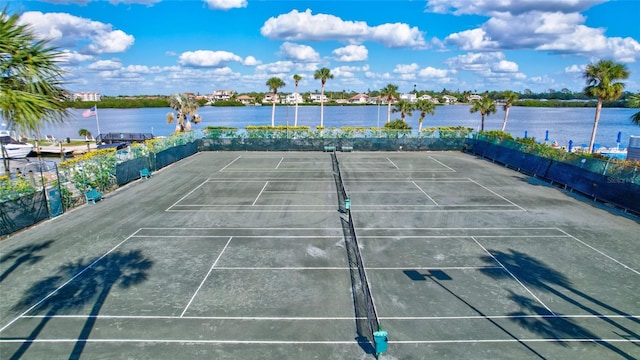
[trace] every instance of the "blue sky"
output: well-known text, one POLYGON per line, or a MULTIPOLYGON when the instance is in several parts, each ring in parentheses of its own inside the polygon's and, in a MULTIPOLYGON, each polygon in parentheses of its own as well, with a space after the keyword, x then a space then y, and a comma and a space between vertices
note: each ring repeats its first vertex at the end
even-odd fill
POLYGON ((365 92, 380 89, 389 84, 397 85, 400 91, 445 89, 479 92, 490 90, 504 90, 544 92, 550 89, 580 91, 586 86, 581 74, 587 64, 606 58, 625 64, 632 74, 626 82, 626 90, 640 93, 640 26, 635 22, 640 12, 640 0, 319 0, 312 1, 266 0, 100 0, 1 1, 6 3, 10 12, 21 14, 21 22, 30 24, 38 35, 49 39, 64 52, 67 88, 72 91, 97 91, 104 95, 145 95, 184 92, 207 94, 217 89, 233 89, 240 93, 253 91, 267 92, 266 80, 278 76, 288 85, 279 92, 294 92, 293 74, 302 76, 299 92, 320 90, 320 81, 313 78, 314 72, 321 67, 329 68, 334 77, 326 83, 325 90, 365 92))

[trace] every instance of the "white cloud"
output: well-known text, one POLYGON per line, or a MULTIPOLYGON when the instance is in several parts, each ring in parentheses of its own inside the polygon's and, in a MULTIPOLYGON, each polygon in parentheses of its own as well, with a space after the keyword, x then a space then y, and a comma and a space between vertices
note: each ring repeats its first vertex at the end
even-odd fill
POLYGON ((499 47, 498 43, 491 40, 490 36, 482 29, 474 29, 460 32, 449 35, 445 40, 446 43, 455 45, 456 46, 463 50, 484 50, 495 49, 499 47))
POLYGON ((234 8, 243 8, 247 6, 247 0, 204 0, 205 3, 207 3, 210 9, 217 9, 226 10, 234 8))
POLYGON ((313 14, 308 8, 304 13, 294 10, 288 13, 269 18, 261 28, 261 34, 269 39, 280 40, 315 41, 334 40, 354 42, 373 41, 378 42, 387 47, 426 47, 422 32, 416 27, 411 28, 406 24, 401 23, 387 24, 371 27, 362 21, 346 21, 333 15, 325 14, 313 14))
POLYGON ((191 51, 182 53, 179 58, 179 64, 183 66, 194 67, 223 67, 229 62, 237 62, 241 63, 244 61, 241 57, 230 52, 224 51, 196 50, 198 51, 191 51))
POLYGON ((452 13, 458 15, 466 14, 493 15, 504 13, 518 14, 533 11, 558 12, 578 12, 583 11, 591 7, 610 0, 503 0, 497 1, 493 0, 427 0, 426 11, 438 13, 452 13))
POLYGON ((491 71, 495 73, 513 73, 518 72, 518 66, 519 65, 514 62, 505 60, 501 60, 497 62, 492 64, 491 65, 491 71))
POLYGON ((405 74, 414 73, 419 69, 419 65, 415 63, 411 63, 413 64, 397 64, 393 71, 394 73, 405 74))
POLYGON ((50 40, 53 45, 60 46, 74 47, 80 44, 88 42, 87 46, 81 49, 81 52, 96 54, 124 52, 134 44, 134 37, 125 33, 120 30, 113 30, 111 25, 78 17, 65 13, 49 13, 45 14, 41 12, 26 12, 20 17, 20 22, 31 26, 35 34, 41 38, 50 40))
POLYGON ((577 65, 575 64, 568 67, 565 67, 564 71, 567 73, 582 73, 586 69, 586 65, 577 65))
POLYGON ((122 64, 120 61, 112 60, 99 60, 87 66, 88 69, 93 70, 117 70, 122 68, 122 64))
POLYGON ((425 67, 418 72, 418 76, 422 78, 446 78, 449 74, 451 71, 443 69, 438 69, 431 67, 425 67))
POLYGON ((443 13, 489 15, 490 19, 478 28, 463 31, 451 34, 445 38, 445 43, 469 51, 478 51, 512 49, 528 49, 566 54, 574 54, 591 57, 613 57, 620 62, 633 62, 640 57, 640 43, 632 38, 606 37, 604 28, 592 28, 585 25, 586 17, 579 13, 605 0, 558 0, 554 1, 538 0, 504 0, 500 1, 482 0, 475 1, 461 0, 428 0, 427 11, 443 13))
POLYGON ((94 56, 90 55, 81 54, 74 51, 65 50, 61 51, 60 59, 62 62, 66 62, 68 64, 77 64, 82 62, 87 61, 93 60, 94 56))
POLYGON ((280 47, 280 53, 285 59, 297 61, 308 62, 314 62, 319 61, 320 55, 311 47, 306 45, 302 45, 289 42, 284 42, 280 47))
POLYGON ((367 48, 363 45, 349 45, 344 47, 335 49, 332 53, 335 57, 337 61, 346 62, 366 61, 368 57, 368 52, 367 48))
POLYGON ((261 61, 257 60, 255 57, 251 56, 247 56, 244 60, 243 64, 247 66, 255 66, 261 64, 261 61))

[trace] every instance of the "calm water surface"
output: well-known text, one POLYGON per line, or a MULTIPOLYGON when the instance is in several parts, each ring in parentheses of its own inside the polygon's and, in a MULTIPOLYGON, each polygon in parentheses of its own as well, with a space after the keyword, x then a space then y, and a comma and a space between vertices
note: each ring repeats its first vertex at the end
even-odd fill
MULTIPOLYGON (((549 141, 556 141, 561 145, 566 145, 570 139, 577 145, 589 143, 595 114, 594 108, 545 108, 511 107, 506 131, 517 137, 523 137, 526 130, 529 137, 534 137, 539 141, 544 141, 546 131, 549 130, 549 141)), ((166 114, 172 110, 168 108, 143 108, 141 109, 98 109, 98 125, 95 117, 83 118, 80 110, 71 109, 71 118, 66 124, 48 126, 42 130, 41 136, 50 134, 60 138, 78 138, 78 130, 84 128, 97 135, 97 124, 102 133, 113 132, 139 132, 152 133, 157 136, 168 136, 174 131, 175 125, 166 124, 166 114)), ((248 125, 271 125, 271 106, 237 107, 216 107, 204 106, 199 111, 203 118, 202 122, 193 128, 199 129, 208 126, 232 126, 241 129, 248 125)), ((324 111, 325 127, 361 126, 366 127, 384 126, 387 119, 387 106, 325 106, 324 111)), ((622 133, 621 147, 627 147, 630 135, 640 136, 640 128, 629 121, 629 117, 639 109, 607 108, 602 111, 597 133, 596 142, 608 147, 615 147, 618 132, 622 133)), ((450 105, 436 107, 435 115, 426 115, 422 127, 453 126, 463 125, 478 130, 481 122, 480 113, 469 113, 470 105, 450 105)), ((298 124, 314 127, 320 124, 320 106, 299 106, 298 111, 298 124)), ((294 125, 295 106, 277 106, 275 125, 294 125)), ((485 118, 485 130, 500 130, 504 116, 504 112, 500 107, 498 112, 485 118)), ((406 119, 414 129, 418 128, 419 112, 406 119)), ((400 118, 400 113, 391 113, 391 120, 400 118)))

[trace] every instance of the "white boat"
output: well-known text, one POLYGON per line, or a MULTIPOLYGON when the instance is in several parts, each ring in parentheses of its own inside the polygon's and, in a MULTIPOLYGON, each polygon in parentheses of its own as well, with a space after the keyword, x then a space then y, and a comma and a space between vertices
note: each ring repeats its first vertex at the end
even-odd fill
POLYGON ((33 149, 33 145, 16 140, 15 138, 11 136, 11 132, 8 130, 0 130, 0 141, 2 144, 2 154, 0 154, 0 158, 5 158, 5 154, 7 158, 16 159, 26 158, 30 154, 33 149))

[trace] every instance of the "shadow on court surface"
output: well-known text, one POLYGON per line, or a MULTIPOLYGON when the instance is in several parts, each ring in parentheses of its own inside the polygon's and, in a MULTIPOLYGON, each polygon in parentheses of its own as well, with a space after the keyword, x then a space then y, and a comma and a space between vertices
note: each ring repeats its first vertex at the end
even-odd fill
POLYGON ((19 303, 13 309, 17 311, 26 312, 22 315, 38 315, 39 321, 26 337, 26 341, 14 352, 10 359, 20 359, 43 331, 51 319, 56 315, 85 314, 85 309, 90 309, 76 342, 70 354, 68 359, 79 359, 107 297, 113 287, 129 288, 143 282, 147 279, 147 271, 153 266, 153 262, 142 255, 140 251, 121 252, 117 251, 98 258, 92 258, 63 265, 58 269, 58 273, 33 284, 27 291, 19 303))
POLYGON ((18 248, 0 257, 0 263, 3 263, 13 261, 13 262, 0 276, 0 283, 13 272, 22 266, 27 265, 32 265, 44 259, 44 255, 38 255, 38 253, 50 247, 54 240, 48 240, 40 244, 29 245, 18 248))
MULTIPOLYGON (((511 279, 512 274, 526 287, 552 294, 552 295, 597 317, 620 331, 619 335, 631 338, 640 338, 638 334, 608 316, 602 316, 602 313, 586 304, 591 303, 608 310, 615 314, 623 316, 638 324, 640 320, 634 318, 630 315, 591 296, 573 287, 568 278, 561 273, 547 266, 544 262, 524 253, 510 249, 506 252, 487 249, 491 255, 484 256, 482 260, 490 264, 495 264, 496 260, 510 272, 499 272, 488 269, 480 269, 482 273, 494 279, 511 279), (570 296, 557 288, 566 290, 576 297, 570 296)), ((583 339, 587 338, 594 339, 599 338, 596 334, 581 326, 575 321, 556 312, 552 312, 535 299, 516 294, 510 291, 509 299, 518 305, 523 310, 507 314, 513 322, 524 328, 545 338, 558 339, 557 344, 566 346, 562 339, 572 338, 583 339)), ((599 344, 627 359, 635 359, 609 342, 603 340, 592 344, 599 344)))

